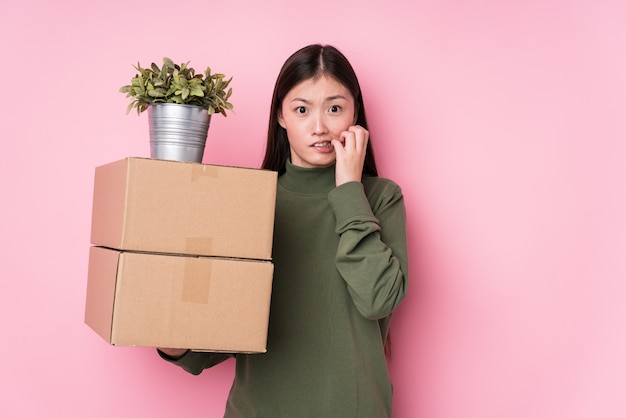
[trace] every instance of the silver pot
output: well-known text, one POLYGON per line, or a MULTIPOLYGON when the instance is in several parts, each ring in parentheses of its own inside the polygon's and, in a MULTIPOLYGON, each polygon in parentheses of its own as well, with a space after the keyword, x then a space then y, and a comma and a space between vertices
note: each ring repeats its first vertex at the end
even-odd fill
POLYGON ((159 103, 148 106, 151 158, 158 159, 193 162, 202 163, 204 151, 211 115, 202 107, 190 105, 169 103, 159 103))

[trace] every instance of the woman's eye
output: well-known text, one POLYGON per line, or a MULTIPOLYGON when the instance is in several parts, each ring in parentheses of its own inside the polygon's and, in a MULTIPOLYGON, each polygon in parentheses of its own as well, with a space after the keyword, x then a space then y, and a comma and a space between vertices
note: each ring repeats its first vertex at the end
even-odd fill
POLYGON ((341 109, 342 108, 338 105, 334 105, 330 107, 329 111, 332 113, 336 113, 340 111, 341 109))
POLYGON ((300 106, 296 108, 296 112, 300 114, 302 114, 306 113, 306 108, 304 106, 300 106))

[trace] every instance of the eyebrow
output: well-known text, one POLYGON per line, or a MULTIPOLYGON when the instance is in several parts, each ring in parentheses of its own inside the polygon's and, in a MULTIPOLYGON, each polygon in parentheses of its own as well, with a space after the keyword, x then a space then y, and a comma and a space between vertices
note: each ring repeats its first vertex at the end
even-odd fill
MULTIPOLYGON (((325 99, 326 102, 335 100, 340 99, 347 100, 346 96, 340 95, 333 95, 335 96, 330 96, 326 98, 325 99)), ((307 99, 298 97, 296 97, 291 100, 291 102, 299 101, 310 105, 311 101, 307 99)))

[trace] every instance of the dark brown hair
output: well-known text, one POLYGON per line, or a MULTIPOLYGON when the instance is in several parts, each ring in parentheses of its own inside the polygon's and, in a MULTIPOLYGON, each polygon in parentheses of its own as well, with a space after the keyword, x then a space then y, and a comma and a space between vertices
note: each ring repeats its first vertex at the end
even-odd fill
MULTIPOLYGON (((264 160, 261 168, 278 171, 281 175, 285 170, 285 165, 290 155, 290 149, 286 131, 278 122, 278 118, 284 98, 293 87, 305 80, 328 76, 340 83, 348 89, 354 98, 356 116, 356 124, 368 129, 361 89, 356 75, 353 68, 345 56, 333 46, 327 45, 314 44, 302 48, 289 57, 282 66, 275 85, 270 112, 267 141, 264 160)), ((363 174, 367 176, 379 176, 375 161, 370 137, 367 147, 363 170, 363 174)))

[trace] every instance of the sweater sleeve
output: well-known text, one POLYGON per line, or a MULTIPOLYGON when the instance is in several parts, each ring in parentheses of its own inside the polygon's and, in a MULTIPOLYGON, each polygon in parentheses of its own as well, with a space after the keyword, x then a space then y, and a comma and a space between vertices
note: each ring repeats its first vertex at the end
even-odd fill
POLYGON ((194 375, 199 375, 204 369, 209 368, 221 363, 234 356, 233 354, 226 353, 198 352, 189 350, 182 356, 176 359, 169 356, 157 349, 157 352, 161 358, 178 366, 190 373, 194 375))
POLYGON ((406 236, 406 215, 403 198, 400 188, 389 180, 380 179, 373 183, 366 196, 364 184, 357 182, 346 183, 332 190, 329 194, 329 202, 336 218, 336 231, 340 236, 336 259, 337 268, 347 284, 348 290, 357 309, 368 319, 380 319, 390 315, 406 295, 408 264, 406 236))

